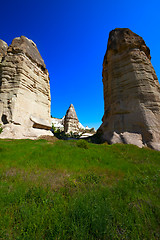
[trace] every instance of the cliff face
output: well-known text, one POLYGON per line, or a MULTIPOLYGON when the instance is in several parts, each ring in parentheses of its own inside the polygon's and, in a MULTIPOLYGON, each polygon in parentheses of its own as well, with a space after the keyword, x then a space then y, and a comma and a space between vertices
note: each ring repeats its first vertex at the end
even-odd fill
POLYGON ((160 86, 156 74, 150 61, 150 51, 142 38, 128 29, 116 29, 110 32, 107 49, 106 53, 104 57, 103 68, 104 103, 105 106, 103 119, 103 123, 100 128, 104 140, 108 141, 110 143, 129 143, 137 145, 140 147, 147 146, 160 151, 160 86))
POLYGON ((3 124, 4 130, 0 137, 21 138, 31 137, 36 137, 40 135, 46 135, 51 133, 45 129, 50 129, 51 125, 50 112, 50 94, 49 75, 43 60, 34 42, 23 36, 22 36, 13 40, 11 45, 8 47, 0 40, 0 54, 4 56, 0 60, 0 123, 3 124))

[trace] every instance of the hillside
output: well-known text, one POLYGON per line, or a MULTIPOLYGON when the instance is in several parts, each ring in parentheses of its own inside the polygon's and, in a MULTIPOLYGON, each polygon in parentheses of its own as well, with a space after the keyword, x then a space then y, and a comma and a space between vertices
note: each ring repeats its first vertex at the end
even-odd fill
POLYGON ((0 140, 0 235, 0 239, 65 239, 136 239, 160 239, 160 203, 159 199, 160 193, 160 152, 145 148, 141 149, 132 145, 123 145, 119 144, 111 145, 103 144, 99 145, 88 143, 83 140, 77 141, 58 141, 50 140, 51 141, 41 140, 34 141, 30 140, 0 140))

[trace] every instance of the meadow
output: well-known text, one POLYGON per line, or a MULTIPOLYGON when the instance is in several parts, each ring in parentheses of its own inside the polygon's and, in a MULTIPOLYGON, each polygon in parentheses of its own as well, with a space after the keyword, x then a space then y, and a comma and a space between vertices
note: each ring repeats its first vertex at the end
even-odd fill
POLYGON ((76 141, 76 140, 65 141, 61 140, 56 141, 36 140, 0 140, 0 239, 7 240, 13 239, 20 240, 62 239, 85 240, 90 239, 97 240, 106 239, 110 240, 114 239, 145 240, 160 239, 160 152, 145 148, 141 149, 135 146, 118 144, 113 145, 89 143, 83 140, 76 141))

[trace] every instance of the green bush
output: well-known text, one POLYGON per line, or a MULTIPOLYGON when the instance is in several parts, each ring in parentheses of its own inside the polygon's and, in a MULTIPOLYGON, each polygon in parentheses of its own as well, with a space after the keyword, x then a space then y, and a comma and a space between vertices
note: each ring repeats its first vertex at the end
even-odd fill
POLYGON ((1 123, 0 125, 0 135, 2 133, 3 129, 1 126, 1 123))
POLYGON ((53 122, 52 124, 52 128, 54 133, 56 131, 56 127, 55 129, 53 122))
POLYGON ((84 148, 84 149, 88 149, 89 147, 88 142, 84 140, 80 140, 78 141, 77 142, 77 147, 84 148))

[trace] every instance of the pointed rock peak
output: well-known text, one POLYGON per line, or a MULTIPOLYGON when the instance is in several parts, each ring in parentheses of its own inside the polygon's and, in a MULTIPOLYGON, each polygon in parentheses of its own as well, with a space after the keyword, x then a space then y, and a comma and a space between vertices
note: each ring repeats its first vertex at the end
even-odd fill
POLYGON ((16 37, 12 42, 8 49, 8 52, 12 52, 14 54, 18 53, 22 53, 24 54, 39 66, 40 66, 45 69, 46 67, 42 58, 39 52, 35 43, 31 40, 24 36, 20 36, 22 37, 16 37))
POLYGON ((74 108, 73 103, 72 105, 71 103, 69 108, 74 108))
POLYGON ((66 113, 65 118, 77 119, 78 121, 78 118, 74 107, 73 104, 71 104, 66 113))

